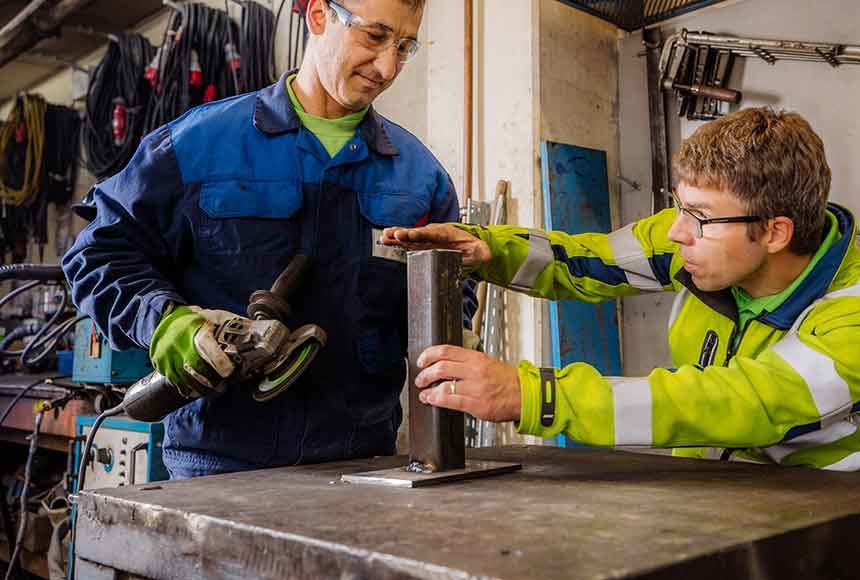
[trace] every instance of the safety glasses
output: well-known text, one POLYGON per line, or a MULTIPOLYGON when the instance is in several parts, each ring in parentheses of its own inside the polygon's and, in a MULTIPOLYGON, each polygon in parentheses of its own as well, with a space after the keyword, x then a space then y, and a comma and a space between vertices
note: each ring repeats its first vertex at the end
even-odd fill
POLYGON ((355 33, 358 43, 368 49, 377 53, 381 53, 393 46, 395 47, 399 63, 405 63, 412 59, 419 49, 420 43, 414 38, 397 37, 391 28, 382 23, 369 21, 358 15, 352 13, 339 3, 328 0, 329 5, 341 23, 347 28, 355 33))
POLYGON ((693 231, 695 238, 702 238, 704 226, 710 224, 743 223, 755 223, 765 220, 760 216, 738 216, 707 218, 696 215, 697 210, 685 207, 681 202, 677 195, 676 191, 672 190, 671 194, 675 206, 678 211, 680 216, 687 219, 692 226, 693 231))

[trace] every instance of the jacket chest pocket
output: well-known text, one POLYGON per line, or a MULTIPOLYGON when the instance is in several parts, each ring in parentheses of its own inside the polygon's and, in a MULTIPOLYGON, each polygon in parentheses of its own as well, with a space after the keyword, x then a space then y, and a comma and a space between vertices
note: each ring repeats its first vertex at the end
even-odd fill
POLYGON ((358 198, 367 233, 365 247, 362 251, 358 281, 358 295, 362 309, 358 347, 358 355, 365 371, 371 374, 378 374, 399 367, 405 354, 407 302, 406 253, 378 246, 377 241, 382 229, 391 226, 413 226, 429 211, 429 203, 423 195, 398 192, 394 193, 360 193, 358 198))
POLYGON ((223 181, 203 184, 201 188, 199 204, 200 214, 196 238, 198 253, 203 256, 232 256, 236 258, 258 255, 283 255, 291 253, 297 248, 300 234, 299 221, 302 205, 302 191, 299 183, 292 181, 259 182, 247 181, 223 181))
POLYGON ((208 280, 220 287, 229 288, 231 293, 245 301, 251 291, 269 286, 290 257, 299 252, 301 247, 301 222, 302 194, 300 185, 291 181, 263 182, 225 181, 203 184, 200 191, 198 221, 195 233, 195 249, 198 261, 208 280))

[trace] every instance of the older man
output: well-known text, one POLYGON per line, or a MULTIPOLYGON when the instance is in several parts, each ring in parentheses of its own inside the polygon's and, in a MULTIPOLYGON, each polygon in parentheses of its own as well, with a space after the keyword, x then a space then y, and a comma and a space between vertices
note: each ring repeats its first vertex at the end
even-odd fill
POLYGON ((405 375, 406 319, 405 265, 375 242, 383 226, 410 226, 457 219, 458 203, 451 180, 435 158, 412 134, 376 113, 370 103, 391 85, 417 48, 424 0, 309 0, 306 19, 310 36, 302 66, 266 89, 200 107, 148 135, 125 170, 94 188, 97 215, 62 261, 78 307, 94 319, 116 348, 148 347, 155 367, 176 385, 198 395, 211 394, 207 378, 213 376, 213 359, 199 345, 223 311, 243 314, 252 290, 268 288, 294 255, 310 256, 311 268, 292 303, 294 315, 287 326, 315 323, 327 331, 329 341, 306 373, 284 394, 266 403, 255 402, 247 391, 235 385, 220 396, 202 396, 167 417, 163 461, 174 478, 289 464, 393 453, 396 433, 402 414, 398 399, 405 375))

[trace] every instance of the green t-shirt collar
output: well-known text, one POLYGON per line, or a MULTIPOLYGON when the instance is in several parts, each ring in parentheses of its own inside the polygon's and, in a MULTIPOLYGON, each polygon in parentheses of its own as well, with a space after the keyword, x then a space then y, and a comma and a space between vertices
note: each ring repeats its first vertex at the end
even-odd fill
POLYGON ((741 288, 733 286, 731 290, 738 307, 739 317, 739 325, 743 328, 747 321, 760 315, 764 312, 773 312, 788 299, 803 282, 828 250, 837 242, 840 237, 837 217, 828 211, 827 216, 829 227, 828 233, 808 264, 801 273, 788 287, 776 294, 754 298, 741 288))
POLYGON ((291 85, 297 75, 293 74, 288 76, 285 81, 287 90, 294 109, 304 127, 314 134, 326 150, 330 157, 334 157, 353 136, 358 126, 362 121, 369 110, 369 106, 361 110, 336 119, 328 119, 307 113, 299 101, 291 85))

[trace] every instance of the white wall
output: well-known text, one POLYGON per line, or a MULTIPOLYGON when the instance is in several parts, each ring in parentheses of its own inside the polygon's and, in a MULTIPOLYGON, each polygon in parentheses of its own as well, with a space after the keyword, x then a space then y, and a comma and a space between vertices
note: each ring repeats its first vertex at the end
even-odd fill
MULTIPOLYGON (((823 139, 833 176, 831 199, 860 214, 860 167, 856 160, 860 144, 860 115, 857 110, 860 99, 860 65, 847 65, 834 70, 826 64, 781 61, 772 66, 758 59, 744 58, 736 63, 731 86, 744 92, 743 107, 767 105, 797 111, 807 119, 823 139)), ((745 0, 721 5, 674 19, 664 30, 686 29, 739 36, 856 44, 860 44, 860 3, 855 0, 745 0)), ((640 193, 624 185, 621 200, 622 219, 627 223, 650 213, 650 152, 644 58, 636 55, 643 50, 640 33, 623 38, 620 45, 621 172, 627 177, 645 185, 640 193)), ((656 365, 669 364, 665 324, 672 296, 625 299, 624 338, 625 374, 642 374, 656 365)), ((678 119, 674 103, 668 111, 671 121, 670 134, 673 150, 702 123, 678 119)))
MULTIPOLYGON (((847 65, 835 69, 824 63, 814 63, 781 61, 772 66, 759 59, 745 58, 732 80, 744 93, 743 107, 767 105, 800 112, 824 140, 827 157, 833 174, 831 200, 847 206, 856 214, 860 214, 860 166, 857 162, 857 152, 860 148, 860 65, 847 65)), ((713 10, 698 17, 694 14, 673 22, 673 27, 752 37, 815 41, 860 45, 860 3, 855 0, 748 0, 720 10, 713 10)), ((684 121, 680 123, 680 137, 689 136, 701 123, 684 121)))

